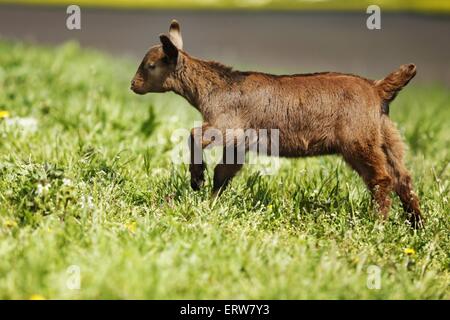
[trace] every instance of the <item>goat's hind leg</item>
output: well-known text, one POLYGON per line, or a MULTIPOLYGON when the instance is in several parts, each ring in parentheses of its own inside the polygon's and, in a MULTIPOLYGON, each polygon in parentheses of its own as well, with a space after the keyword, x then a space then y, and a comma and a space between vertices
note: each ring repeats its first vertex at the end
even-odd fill
POLYGON ((347 162, 362 178, 371 192, 374 201, 380 214, 385 221, 388 217, 391 204, 390 193, 392 187, 392 179, 387 170, 386 169, 386 159, 381 147, 376 146, 372 147, 368 143, 365 147, 353 147, 352 150, 343 154, 344 158, 347 162))
POLYGON ((410 174, 403 162, 404 150, 404 146, 398 131, 390 121, 386 119, 383 125, 383 136, 384 140, 383 149, 387 159, 387 169, 393 178, 395 192, 399 197, 402 203, 404 210, 408 215, 409 220, 412 226, 416 228, 423 226, 424 220, 422 216, 419 204, 419 199, 413 190, 412 181, 410 174))

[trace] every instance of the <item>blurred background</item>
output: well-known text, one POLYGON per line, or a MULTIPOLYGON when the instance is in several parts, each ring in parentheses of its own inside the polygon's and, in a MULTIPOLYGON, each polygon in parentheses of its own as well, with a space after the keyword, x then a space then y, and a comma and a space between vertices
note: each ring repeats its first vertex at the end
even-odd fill
POLYGON ((138 1, 124 0, 111 1, 101 0, 88 0, 74 1, 56 0, 34 1, 30 0, 10 1, 0 0, 0 38, 11 39, 44 44, 57 44, 72 40, 79 42, 81 46, 99 49, 117 55, 140 59, 150 45, 157 43, 159 34, 167 31, 170 20, 176 18, 181 24, 186 51, 195 56, 210 60, 216 60, 245 69, 255 69, 279 73, 296 73, 324 71, 339 71, 358 74, 374 79, 382 77, 403 63, 415 63, 419 67, 416 82, 450 85, 450 0, 413 1, 403 0, 379 1, 337 0, 214 0, 142 0, 138 1), (81 8, 81 30, 67 30, 66 25, 68 4, 78 4, 81 8), (367 7, 374 4, 381 8, 381 30, 369 30, 366 25, 369 15, 366 11, 367 7))

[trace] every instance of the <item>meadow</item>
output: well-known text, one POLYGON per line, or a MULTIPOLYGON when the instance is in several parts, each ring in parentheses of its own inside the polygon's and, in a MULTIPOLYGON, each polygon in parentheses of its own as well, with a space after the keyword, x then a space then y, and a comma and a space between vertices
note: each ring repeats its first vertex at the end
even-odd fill
POLYGON ((171 138, 173 130, 190 127, 201 116, 181 98, 173 94, 135 95, 129 90, 129 83, 139 62, 82 49, 74 42, 52 48, 0 41, 0 299, 450 299, 450 225, 449 213, 450 165, 450 95, 448 89, 437 85, 422 86, 411 83, 391 105, 391 117, 397 122, 408 145, 407 159, 427 222, 425 228, 415 231, 407 225, 399 200, 395 198, 389 221, 383 223, 377 218, 365 186, 340 158, 335 156, 293 160, 282 159, 280 171, 274 176, 260 175, 256 166, 247 166, 217 202, 210 199, 212 171, 210 166, 206 187, 200 192, 191 191, 187 165, 173 165, 170 154, 177 144, 171 138))

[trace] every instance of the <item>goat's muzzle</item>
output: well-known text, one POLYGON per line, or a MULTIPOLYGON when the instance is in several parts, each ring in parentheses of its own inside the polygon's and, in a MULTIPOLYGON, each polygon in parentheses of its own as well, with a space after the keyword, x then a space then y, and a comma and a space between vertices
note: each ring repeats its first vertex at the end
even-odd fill
POLYGON ((139 94, 143 94, 145 93, 142 89, 139 82, 134 79, 131 81, 131 85, 130 88, 134 93, 139 94))

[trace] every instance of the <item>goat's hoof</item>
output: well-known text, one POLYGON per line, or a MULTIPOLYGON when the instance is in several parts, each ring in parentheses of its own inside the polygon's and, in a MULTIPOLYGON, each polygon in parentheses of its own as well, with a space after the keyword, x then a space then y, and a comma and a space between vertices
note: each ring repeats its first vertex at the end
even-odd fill
POLYGON ((200 179, 191 179, 191 188, 195 191, 201 190, 200 189, 203 185, 204 184, 204 180, 200 179))
POLYGON ((420 229, 424 228, 424 220, 420 214, 412 213, 410 213, 409 220, 408 218, 410 225, 411 223, 412 228, 416 229, 420 229))

